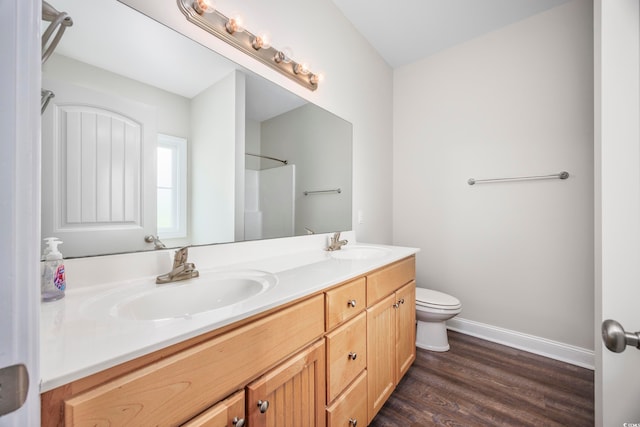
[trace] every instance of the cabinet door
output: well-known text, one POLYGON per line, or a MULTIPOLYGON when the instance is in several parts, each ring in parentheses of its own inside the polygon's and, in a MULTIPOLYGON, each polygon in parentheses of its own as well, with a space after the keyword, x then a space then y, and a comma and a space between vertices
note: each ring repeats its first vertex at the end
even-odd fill
POLYGON ((200 415, 186 423, 181 427, 239 427, 246 426, 245 415, 245 409, 244 390, 238 392, 221 402, 217 404, 200 415))
POLYGON ((396 293, 396 299, 398 306, 396 313, 396 383, 403 377, 415 359, 416 355, 415 336, 416 327, 415 302, 415 281, 411 281, 410 283, 399 289, 396 293))
POLYGON ((395 335, 396 321, 395 294, 391 294, 375 305, 367 309, 367 358, 368 380, 368 425, 393 391, 395 386, 396 346, 396 339, 395 335))
POLYGON ((325 350, 324 341, 320 340, 247 386, 247 403, 249 423, 250 427, 276 427, 293 426, 324 427, 325 423, 325 350))

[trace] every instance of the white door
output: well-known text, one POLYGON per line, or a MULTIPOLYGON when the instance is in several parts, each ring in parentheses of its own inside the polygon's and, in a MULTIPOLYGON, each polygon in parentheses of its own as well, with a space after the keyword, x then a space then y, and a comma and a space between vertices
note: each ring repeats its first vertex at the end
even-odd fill
POLYGON ((89 89, 72 83, 44 78, 42 87, 55 93, 42 118, 42 237, 59 237, 64 243, 60 249, 65 257, 135 251, 150 247, 145 235, 156 235, 156 155, 157 139, 156 108, 115 95, 89 89))
POLYGON ((39 220, 39 196, 40 68, 40 40, 39 36, 41 5, 39 0, 1 1, 0 2, 0 131, 0 238, 0 427, 40 426, 39 391, 39 269, 38 260, 39 220), (25 403, 14 411, 25 397, 25 403))
POLYGON ((600 338, 600 323, 606 319, 615 319, 629 332, 640 331, 640 47, 639 0, 595 0, 595 91, 596 229, 596 296, 596 425, 604 427, 632 425, 640 425, 640 351, 630 346, 620 354, 607 351, 600 338))

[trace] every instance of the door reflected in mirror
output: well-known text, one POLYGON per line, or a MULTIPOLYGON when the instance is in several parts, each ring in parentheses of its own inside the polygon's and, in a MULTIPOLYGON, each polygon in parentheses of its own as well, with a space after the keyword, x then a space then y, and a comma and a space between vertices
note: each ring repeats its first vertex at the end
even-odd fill
POLYGON ((109 0, 56 0, 55 8, 68 12, 75 22, 43 69, 43 89, 52 90, 55 95, 42 117, 42 236, 56 236, 65 242, 61 249, 66 258, 155 249, 144 237, 157 234, 167 247, 210 244, 300 235, 352 229, 352 124, 245 70, 199 44, 120 3, 109 0), (108 22, 121 22, 117 30, 108 22))

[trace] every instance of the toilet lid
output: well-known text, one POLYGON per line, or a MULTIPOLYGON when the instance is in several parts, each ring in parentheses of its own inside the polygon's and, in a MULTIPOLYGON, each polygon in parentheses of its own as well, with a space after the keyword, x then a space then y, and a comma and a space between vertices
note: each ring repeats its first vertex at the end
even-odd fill
POLYGON ((451 309, 459 308, 461 305, 460 301, 456 298, 447 294, 434 290, 416 287, 416 304, 421 306, 430 307, 443 307, 451 309))

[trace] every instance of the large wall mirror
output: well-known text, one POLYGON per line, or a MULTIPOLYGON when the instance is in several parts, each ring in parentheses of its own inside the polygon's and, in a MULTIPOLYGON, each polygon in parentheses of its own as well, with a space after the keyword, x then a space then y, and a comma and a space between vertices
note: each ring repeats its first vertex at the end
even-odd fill
POLYGON ((281 237, 352 229, 352 128, 351 124, 245 69, 179 33, 114 0, 50 0, 55 9, 69 13, 75 23, 65 33, 57 50, 43 66, 43 89, 55 93, 42 117, 42 237, 60 237, 65 258, 156 249, 156 244, 145 236, 158 236, 167 247, 210 244, 281 237))

